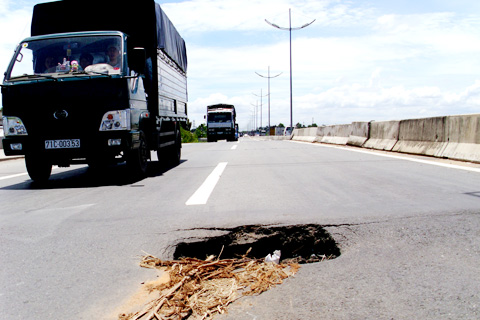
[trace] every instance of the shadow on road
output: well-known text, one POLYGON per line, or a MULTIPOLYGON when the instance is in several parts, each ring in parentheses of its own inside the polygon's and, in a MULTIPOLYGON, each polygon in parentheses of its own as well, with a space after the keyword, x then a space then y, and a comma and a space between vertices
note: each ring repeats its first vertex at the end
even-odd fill
MULTIPOLYGON (((166 165, 158 161, 149 161, 146 176, 141 178, 132 178, 127 171, 126 164, 112 165, 94 169, 87 167, 83 167, 65 172, 57 172, 53 171, 49 180, 43 183, 35 182, 31 180, 1 188, 3 190, 12 190, 51 189, 87 188, 109 186, 123 186, 133 184, 149 178, 159 177, 176 166, 166 165)), ((180 165, 186 161, 188 160, 181 160, 180 165)))

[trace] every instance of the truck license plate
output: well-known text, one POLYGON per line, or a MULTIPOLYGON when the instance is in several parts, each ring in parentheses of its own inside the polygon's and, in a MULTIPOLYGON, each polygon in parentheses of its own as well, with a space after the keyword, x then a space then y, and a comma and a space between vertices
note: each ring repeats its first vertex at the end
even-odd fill
POLYGON ((46 140, 45 143, 45 149, 54 149, 75 148, 80 148, 80 139, 64 139, 60 140, 46 140))

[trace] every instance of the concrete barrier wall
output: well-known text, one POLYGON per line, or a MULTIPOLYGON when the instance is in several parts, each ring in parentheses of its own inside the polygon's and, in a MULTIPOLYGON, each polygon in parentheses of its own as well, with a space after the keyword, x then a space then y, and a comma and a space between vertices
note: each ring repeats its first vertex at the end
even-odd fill
POLYGON ((294 129, 294 140, 356 146, 367 148, 453 159, 476 162, 480 162, 480 113, 471 115, 463 115, 389 121, 375 122, 355 122, 351 124, 324 126, 315 128, 294 129))
POLYGON ((316 127, 295 129, 293 135, 293 140, 299 141, 329 143, 332 144, 362 146, 368 138, 369 126, 369 122, 353 122, 352 124, 348 124, 327 126, 316 127))
POLYGON ((362 147, 367 140, 369 136, 369 129, 370 123, 368 122, 353 122, 350 126, 350 134, 347 143, 347 145, 362 147))
POLYGON ((361 147, 365 142, 368 138, 369 126, 369 122, 354 122, 350 124, 327 126, 323 126, 318 128, 317 133, 317 137, 316 141, 318 142, 334 144, 343 145, 352 145, 361 147))
POLYGON ((465 160, 469 161, 480 162, 480 114, 475 114, 473 115, 467 115, 451 116, 447 117, 445 125, 447 134, 447 140, 448 142, 441 155, 442 157, 459 160, 465 160))
POLYGON ((292 140, 298 141, 311 142, 315 142, 315 141, 317 134, 317 128, 315 127, 309 127, 311 128, 306 128, 294 129, 293 134, 292 140))
POLYGON ((399 134, 400 126, 400 121, 389 121, 377 122, 373 121, 370 124, 369 138, 362 147, 380 150, 384 150, 391 151, 397 142, 399 134))
POLYGON ((319 142, 333 144, 346 145, 349 135, 348 131, 349 131, 348 125, 333 125, 331 126, 323 126, 318 128, 317 132, 320 132, 319 138, 319 142))
POLYGON ((413 119, 400 121, 400 128, 398 141, 393 148, 393 151, 407 153, 417 154, 440 157, 447 144, 446 136, 447 137, 445 125, 446 121, 446 117, 434 117, 436 118, 413 119))
POLYGON ((255 140, 291 140, 291 136, 278 136, 271 135, 267 136, 254 136, 255 140))

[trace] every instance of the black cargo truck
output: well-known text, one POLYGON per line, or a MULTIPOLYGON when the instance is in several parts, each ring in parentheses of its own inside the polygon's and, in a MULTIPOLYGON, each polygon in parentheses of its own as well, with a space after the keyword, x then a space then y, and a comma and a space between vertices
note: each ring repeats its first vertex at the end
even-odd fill
POLYGON ((126 162, 130 174, 141 177, 145 174, 151 151, 156 151, 160 160, 175 164, 180 163, 181 149, 180 125, 187 123, 187 62, 185 42, 159 5, 152 0, 124 1, 96 1, 86 0, 81 2, 71 1, 60 1, 38 4, 34 6, 31 29, 31 37, 24 40, 18 46, 5 74, 2 90, 4 136, 3 143, 5 155, 24 155, 28 173, 33 181, 44 181, 50 177, 52 165, 67 167, 73 164, 103 165, 114 162, 126 162), (90 8, 82 13, 80 8, 90 8))

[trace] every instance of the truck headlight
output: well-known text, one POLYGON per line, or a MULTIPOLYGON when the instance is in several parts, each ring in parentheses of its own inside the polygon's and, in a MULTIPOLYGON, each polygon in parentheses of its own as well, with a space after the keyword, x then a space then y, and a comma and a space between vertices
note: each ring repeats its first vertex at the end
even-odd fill
POLYGON ((131 130, 130 113, 130 109, 126 109, 124 110, 120 110, 110 111, 104 114, 99 130, 100 131, 104 131, 127 130, 131 130))
POLYGON ((5 137, 10 136, 24 136, 28 135, 26 128, 21 119, 17 117, 12 117, 4 116, 3 119, 4 133, 5 137))

